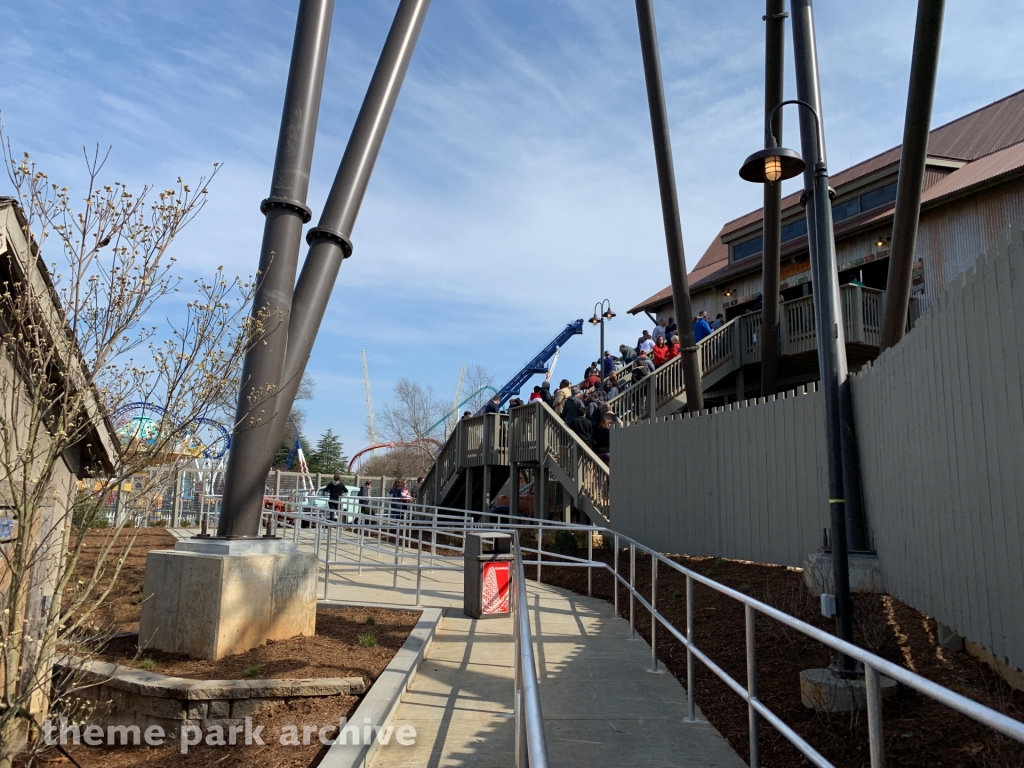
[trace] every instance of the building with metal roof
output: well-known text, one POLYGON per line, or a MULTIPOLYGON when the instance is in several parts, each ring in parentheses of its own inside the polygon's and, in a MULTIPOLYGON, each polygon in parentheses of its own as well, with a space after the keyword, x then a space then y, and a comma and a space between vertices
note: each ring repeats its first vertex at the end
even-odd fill
MULTIPOLYGON (((914 276, 914 298, 918 313, 925 311, 933 299, 953 278, 967 270, 1007 226, 1024 217, 1024 89, 931 131, 914 276)), ((854 282, 884 291, 901 148, 897 146, 838 173, 830 178, 837 195, 832 205, 841 284, 854 282)), ((761 209, 727 222, 690 273, 689 281, 694 313, 705 309, 712 318, 720 312, 729 320, 759 306, 761 286, 761 209)), ((811 294, 806 225, 799 191, 782 199, 781 295, 786 302, 811 294)), ((661 319, 673 314, 670 285, 629 310, 631 314, 645 312, 661 319)))
MULTIPOLYGON (((972 267, 979 256, 994 247, 1009 226, 1024 219, 1024 89, 930 131, 908 322, 913 323, 952 281, 972 267)), ((688 276, 693 313, 706 311, 711 318, 722 315, 727 326, 700 347, 704 397, 712 405, 759 394, 762 270, 762 211, 758 209, 726 223, 688 276)), ((896 146, 832 176, 834 233, 849 367, 855 371, 878 356, 901 148, 896 146)), ((818 380, 811 276, 805 215, 799 192, 783 197, 780 265, 779 388, 786 388, 818 380)), ((658 393, 647 398, 657 405, 649 408, 634 397, 621 407, 638 414, 659 415, 681 408, 686 398, 672 371, 659 371, 658 393)), ((675 314, 670 285, 629 310, 663 321, 675 314)))

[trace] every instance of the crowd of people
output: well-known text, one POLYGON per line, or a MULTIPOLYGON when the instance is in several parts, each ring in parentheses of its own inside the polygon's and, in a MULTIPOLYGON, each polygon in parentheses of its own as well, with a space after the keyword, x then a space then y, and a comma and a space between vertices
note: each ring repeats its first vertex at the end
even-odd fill
MULTIPOLYGON (((621 422, 608 403, 622 392, 641 381, 661 367, 680 355, 680 338, 674 317, 664 322, 658 320, 652 331, 644 330, 634 347, 625 344, 619 345, 619 355, 615 356, 606 350, 601 359, 588 366, 581 381, 575 384, 564 378, 552 393, 550 380, 534 387, 528 401, 542 400, 561 416, 568 427, 606 463, 610 465, 610 429, 621 422)), ((695 340, 699 342, 724 325, 724 316, 719 313, 713 322, 705 310, 693 319, 695 340)), ((501 397, 496 395, 482 408, 482 413, 497 413, 501 411, 501 397)), ((509 400, 509 409, 526 403, 519 397, 509 400)), ((469 418, 474 414, 465 410, 463 418, 469 418)))

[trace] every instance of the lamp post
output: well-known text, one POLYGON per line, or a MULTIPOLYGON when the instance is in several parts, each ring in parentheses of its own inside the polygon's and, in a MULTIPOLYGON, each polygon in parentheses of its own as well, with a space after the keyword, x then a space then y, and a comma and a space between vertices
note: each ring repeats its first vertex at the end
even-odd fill
POLYGON ((604 358, 605 346, 604 326, 605 320, 609 320, 617 316, 611 309, 609 300, 605 299, 595 304, 594 314, 589 321, 592 325, 600 325, 600 348, 598 360, 602 388, 605 380, 605 373, 604 358))
MULTIPOLYGON (((844 640, 853 642, 852 620, 853 608, 849 585, 842 441, 843 398, 848 396, 847 371, 843 325, 839 316, 838 286, 829 183, 819 113, 813 105, 802 99, 782 101, 766 117, 767 147, 749 156, 740 170, 741 179, 773 185, 808 170, 808 164, 793 150, 778 147, 770 126, 773 114, 786 104, 797 104, 813 117, 813 133, 809 138, 801 125, 804 143, 813 170, 810 187, 804 191, 805 206, 812 206, 807 216, 813 238, 809 243, 812 263, 816 263, 813 275, 819 369, 825 403, 826 438, 830 519, 832 531, 832 552, 836 605, 837 635, 844 640)), ((854 674, 854 660, 841 654, 838 673, 844 677, 854 674)))

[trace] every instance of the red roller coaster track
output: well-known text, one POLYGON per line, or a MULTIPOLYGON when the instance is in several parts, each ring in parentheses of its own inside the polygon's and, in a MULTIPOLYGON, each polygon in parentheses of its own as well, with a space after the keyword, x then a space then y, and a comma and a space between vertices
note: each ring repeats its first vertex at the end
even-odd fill
POLYGON ((376 444, 363 449, 357 452, 350 461, 350 467, 354 470, 357 463, 361 456, 372 451, 382 448, 411 447, 419 445, 426 441, 434 444, 438 449, 442 446, 441 442, 433 438, 425 437, 420 440, 408 442, 389 442, 376 444))

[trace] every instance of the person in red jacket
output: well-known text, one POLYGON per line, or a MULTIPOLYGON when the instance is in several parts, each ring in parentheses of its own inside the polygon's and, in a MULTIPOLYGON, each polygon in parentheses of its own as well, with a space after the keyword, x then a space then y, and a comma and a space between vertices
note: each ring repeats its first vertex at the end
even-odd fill
POLYGON ((652 351, 652 356, 655 367, 659 367, 665 363, 668 358, 669 348, 666 343, 664 336, 658 336, 655 346, 652 351))
POLYGON ((672 336, 671 341, 668 347, 669 350, 666 357, 666 362, 671 360, 680 355, 680 344, 678 336, 672 336))

